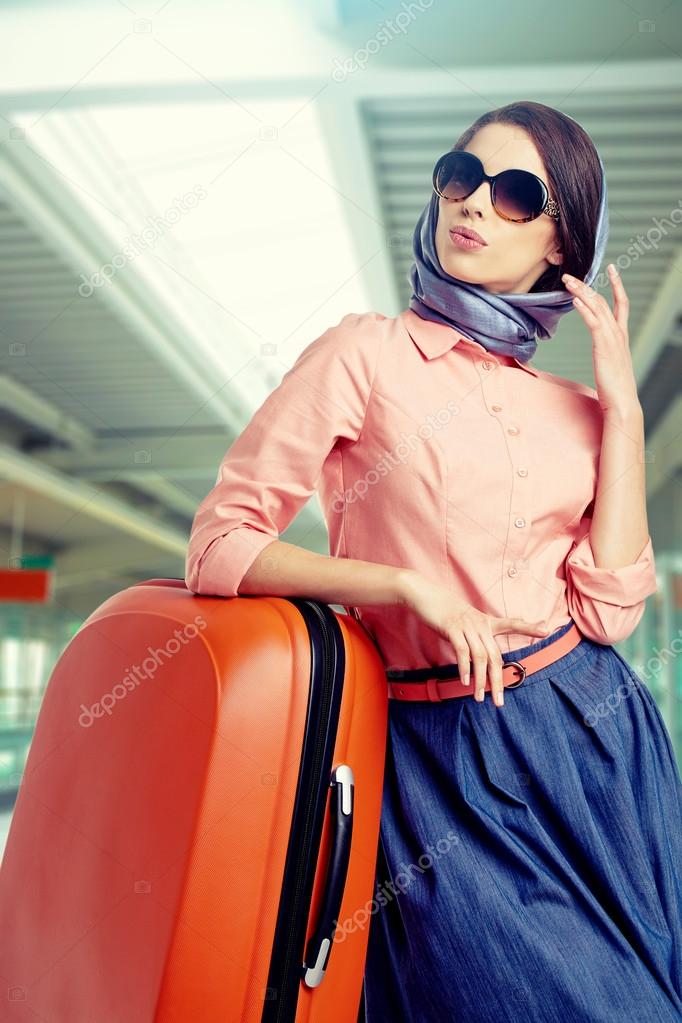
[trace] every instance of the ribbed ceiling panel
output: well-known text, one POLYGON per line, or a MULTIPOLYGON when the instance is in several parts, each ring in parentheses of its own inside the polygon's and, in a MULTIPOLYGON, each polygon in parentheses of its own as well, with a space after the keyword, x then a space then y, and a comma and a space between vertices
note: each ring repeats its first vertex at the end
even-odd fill
POLYGON ((0 200, 0 333, 2 345, 2 370, 43 398, 50 401, 96 433, 102 431, 161 428, 174 428, 190 420, 193 427, 217 425, 219 419, 208 407, 201 409, 198 399, 113 311, 98 289, 87 299, 77 293, 82 280, 6 201, 0 200))

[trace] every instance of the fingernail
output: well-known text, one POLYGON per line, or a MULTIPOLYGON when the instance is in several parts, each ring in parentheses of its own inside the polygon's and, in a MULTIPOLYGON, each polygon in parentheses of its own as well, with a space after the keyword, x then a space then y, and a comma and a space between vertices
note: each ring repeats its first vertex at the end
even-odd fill
POLYGON ((470 683, 470 678, 469 674, 465 674, 462 679, 463 683, 463 684, 468 686, 470 683))

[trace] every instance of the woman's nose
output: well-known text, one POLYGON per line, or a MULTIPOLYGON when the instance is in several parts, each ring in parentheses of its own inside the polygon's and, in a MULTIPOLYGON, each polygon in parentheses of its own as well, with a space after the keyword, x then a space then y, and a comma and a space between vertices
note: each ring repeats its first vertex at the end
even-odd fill
POLYGON ((492 205, 490 187, 490 183, 483 180, 475 191, 461 201, 463 210, 471 214, 488 212, 492 209, 492 205))

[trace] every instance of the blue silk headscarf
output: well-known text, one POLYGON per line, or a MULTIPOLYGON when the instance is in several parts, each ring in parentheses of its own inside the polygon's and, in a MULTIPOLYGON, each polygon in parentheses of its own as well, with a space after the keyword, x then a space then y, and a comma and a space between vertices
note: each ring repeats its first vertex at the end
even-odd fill
MULTIPOLYGON (((478 342, 491 352, 513 356, 523 363, 531 360, 537 349, 537 338, 544 340, 551 338, 561 317, 574 308, 572 294, 565 290, 527 293, 490 293, 482 286, 462 281, 444 272, 437 255, 435 233, 439 209, 439 196, 433 191, 429 202, 420 215, 413 234, 414 261, 407 276, 413 291, 408 306, 423 318, 446 324, 478 342)), ((604 164, 599 156, 602 174, 600 203, 593 260, 584 281, 590 285, 597 276, 606 247, 609 229, 608 202, 604 164)))

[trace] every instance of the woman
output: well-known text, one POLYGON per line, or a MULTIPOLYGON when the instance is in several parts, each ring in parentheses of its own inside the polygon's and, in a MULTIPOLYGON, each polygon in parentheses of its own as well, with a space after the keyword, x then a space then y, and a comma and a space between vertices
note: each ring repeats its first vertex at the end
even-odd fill
POLYGON ((349 314, 307 347, 223 458, 216 484, 197 510, 188 552, 186 584, 199 593, 301 595, 344 605, 364 624, 385 661, 391 699, 377 870, 377 895, 370 918, 364 990, 367 1023, 505 1023, 518 1020, 614 1023, 627 1019, 671 1023, 682 1018, 682 786, 669 735, 650 692, 612 645, 632 634, 657 583, 645 508, 643 420, 629 353, 626 292, 612 267, 609 272, 615 308, 593 290, 608 232, 607 194, 601 161, 588 135, 569 116, 527 101, 489 112, 472 125, 434 167, 434 191, 415 228, 411 307, 395 317, 349 314), (596 389, 529 366, 539 340, 550 339, 561 315, 576 307, 592 337, 596 389), (333 557, 327 558, 276 539, 315 490, 319 490, 333 557))

